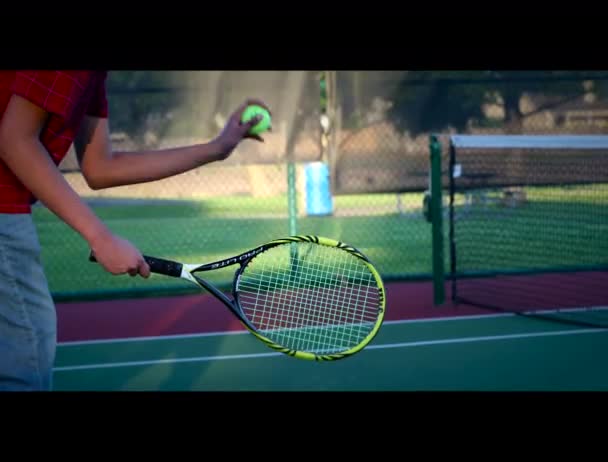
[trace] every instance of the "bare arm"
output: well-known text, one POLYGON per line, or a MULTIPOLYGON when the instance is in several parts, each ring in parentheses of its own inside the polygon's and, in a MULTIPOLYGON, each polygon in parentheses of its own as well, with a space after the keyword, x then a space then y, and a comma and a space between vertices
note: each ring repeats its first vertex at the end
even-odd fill
POLYGON ((75 141, 75 147, 84 177, 92 189, 99 189, 155 181, 189 171, 209 163, 226 159, 244 137, 264 141, 259 136, 246 134, 250 127, 256 123, 257 118, 242 126, 239 122, 241 113, 247 105, 253 103, 263 105, 260 101, 249 100, 237 109, 220 135, 207 143, 183 147, 137 152, 113 152, 110 141, 108 120, 103 118, 87 117, 75 141))
POLYGON ((54 213, 75 230, 86 240, 94 251, 102 255, 101 262, 107 270, 115 274, 128 273, 135 274, 141 270, 147 273, 148 269, 140 253, 127 242, 113 235, 105 225, 81 199, 68 183, 52 161, 48 152, 39 139, 40 133, 49 115, 45 111, 22 97, 13 95, 0 122, 0 156, 12 171, 31 192, 54 213))
POLYGON ((75 148, 81 167, 83 175, 92 189, 100 189, 131 184, 154 181, 185 172, 221 158, 222 150, 216 141, 205 144, 163 150, 136 152, 113 152, 111 147, 107 119, 87 117, 75 142, 75 148))

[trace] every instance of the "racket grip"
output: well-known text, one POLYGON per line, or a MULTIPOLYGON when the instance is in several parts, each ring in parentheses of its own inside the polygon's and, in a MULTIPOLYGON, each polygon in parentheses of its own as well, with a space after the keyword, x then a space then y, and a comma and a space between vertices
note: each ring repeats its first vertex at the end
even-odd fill
MULTIPOLYGON (((173 277, 180 277, 183 265, 180 263, 172 261, 144 255, 144 258, 150 267, 150 272, 165 275, 173 277)), ((97 262, 97 261, 92 251, 89 256, 89 261, 93 262, 97 262)))
POLYGON ((144 256, 144 258, 150 267, 151 272, 168 276, 175 277, 180 277, 181 275, 183 265, 180 263, 168 260, 161 259, 156 257, 144 256))

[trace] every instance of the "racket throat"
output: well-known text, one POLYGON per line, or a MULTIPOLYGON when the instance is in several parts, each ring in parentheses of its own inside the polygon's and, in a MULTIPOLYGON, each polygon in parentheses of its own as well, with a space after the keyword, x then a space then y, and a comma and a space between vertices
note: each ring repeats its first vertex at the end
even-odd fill
POLYGON ((243 322, 246 327, 253 328, 247 320, 235 302, 228 297, 221 291, 203 279, 193 275, 192 271, 201 269, 200 265, 185 264, 182 270, 181 276, 182 278, 193 282, 207 291, 220 301, 229 309, 233 312, 234 315, 243 322))
POLYGON ((192 282, 196 284, 199 284, 199 280, 198 280, 193 276, 192 271, 198 268, 201 265, 187 264, 183 264, 180 276, 182 278, 192 282))

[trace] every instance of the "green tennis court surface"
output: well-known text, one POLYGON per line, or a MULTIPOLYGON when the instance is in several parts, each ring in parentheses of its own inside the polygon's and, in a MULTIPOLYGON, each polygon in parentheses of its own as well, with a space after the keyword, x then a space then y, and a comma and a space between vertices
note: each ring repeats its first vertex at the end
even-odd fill
MULTIPOLYGON (((387 320, 373 344, 357 356, 333 363, 312 363, 296 360, 267 349, 249 334, 232 331, 226 318, 214 319, 224 308, 214 309, 199 331, 175 334, 165 331, 132 335, 115 335, 59 345, 55 377, 55 390, 339 390, 608 390, 608 370, 604 356, 608 346, 608 331, 514 316, 474 316, 454 310, 441 320, 423 319, 440 308, 432 307, 430 286, 428 292, 388 296, 387 320)), ((482 210, 467 204, 463 196, 456 195, 456 211, 473 247, 482 240, 491 253, 479 253, 475 268, 537 268, 535 249, 541 248, 544 262, 581 266, 594 262, 597 256, 606 255, 606 242, 588 231, 606 223, 606 188, 600 186, 593 203, 566 203, 578 194, 575 186, 562 196, 548 188, 530 189, 528 206, 504 209, 490 201, 482 210), (543 244, 546 229, 567 229, 568 246, 543 244), (553 221, 538 221, 539 216, 549 216, 557 198, 564 213, 553 221)), ((275 202, 223 198, 200 202, 158 204, 141 201, 137 207, 116 202, 96 207, 96 212, 119 234, 135 242, 144 252, 187 261, 222 259, 286 234, 283 196, 275 202)), ((72 330, 87 330, 89 325, 149 327, 153 329, 180 319, 180 308, 168 306, 160 310, 158 319, 147 320, 145 308, 133 308, 147 302, 132 295, 161 288, 174 289, 191 285, 155 275, 146 281, 136 278, 110 277, 87 259, 88 250, 82 240, 70 240, 74 233, 44 209, 37 209, 36 216, 51 286, 58 299, 71 295, 96 300, 106 291, 119 290, 131 299, 117 302, 122 318, 90 319, 107 308, 84 304, 74 311, 72 330)), ((298 231, 334 237, 357 246, 391 279, 418 280, 416 276, 431 277, 431 233, 418 208, 412 208, 412 215, 396 213, 370 215, 370 210, 358 210, 362 195, 335 204, 350 213, 329 218, 299 218, 298 231)), ((500 286, 474 283, 476 296, 512 305, 526 301, 542 302, 543 308, 552 308, 560 300, 568 301, 559 291, 581 298, 580 284, 559 285, 555 279, 529 274, 516 291, 508 279, 500 286)), ((583 279, 592 289, 593 306, 607 305, 604 279, 591 278, 588 273, 583 279)), ((231 281, 234 268, 210 278, 214 282, 231 281)), ((395 195, 382 196, 387 208, 394 207, 395 195)), ((421 195, 412 195, 408 203, 421 204, 421 195)))
POLYGON ((604 355, 608 348, 608 329, 590 329, 510 315, 472 315, 427 319, 392 320, 385 323, 376 339, 366 350, 351 358, 331 363, 316 363, 294 359, 268 349, 248 334, 240 331, 197 333, 168 336, 65 342, 59 345, 54 380, 55 390, 230 391, 341 391, 363 390, 434 391, 471 390, 475 391, 550 390, 608 390, 608 370, 604 355))

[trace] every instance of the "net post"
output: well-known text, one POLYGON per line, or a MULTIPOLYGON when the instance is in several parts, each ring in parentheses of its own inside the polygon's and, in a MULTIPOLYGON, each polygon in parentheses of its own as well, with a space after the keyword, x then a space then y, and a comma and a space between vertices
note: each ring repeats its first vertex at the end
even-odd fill
POLYGON ((441 171, 441 144, 437 135, 432 134, 429 141, 431 170, 430 181, 430 195, 429 212, 432 229, 432 256, 434 304, 439 305, 443 304, 445 300, 444 277, 443 233, 442 194, 441 171))
POLYGON ((448 225, 449 257, 450 270, 449 270, 451 285, 451 299, 452 303, 457 302, 457 291, 456 278, 457 258, 455 246, 455 234, 454 217, 455 213, 454 209, 455 191, 456 148, 454 143, 453 138, 450 138, 449 145, 449 164, 448 168, 449 182, 449 208, 448 225))

